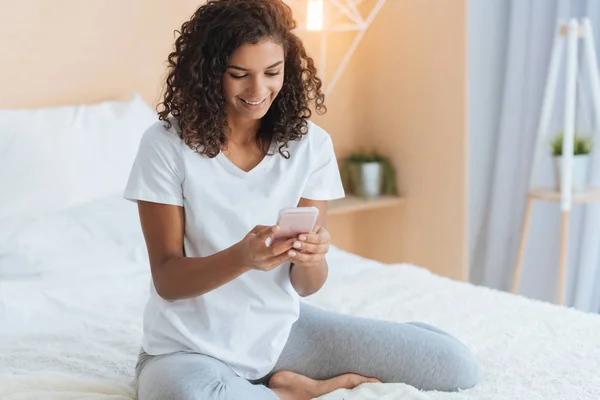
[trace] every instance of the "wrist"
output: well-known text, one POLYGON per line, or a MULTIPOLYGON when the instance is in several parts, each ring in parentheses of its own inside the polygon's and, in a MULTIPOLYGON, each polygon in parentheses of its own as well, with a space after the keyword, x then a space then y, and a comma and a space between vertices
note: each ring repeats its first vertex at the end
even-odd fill
POLYGON ((292 264, 290 274, 291 284, 299 295, 303 297, 311 295, 317 292, 323 285, 327 279, 328 273, 328 264, 324 258, 318 265, 306 266, 299 264, 292 264))
POLYGON ((300 267, 304 269, 312 269, 327 268, 328 266, 326 259, 324 259, 320 261, 319 260, 318 264, 306 265, 304 265, 298 262, 292 262, 291 265, 300 267))
POLYGON ((233 253, 234 267, 242 274, 249 271, 254 269, 248 259, 244 250, 242 242, 239 242, 230 248, 233 253))

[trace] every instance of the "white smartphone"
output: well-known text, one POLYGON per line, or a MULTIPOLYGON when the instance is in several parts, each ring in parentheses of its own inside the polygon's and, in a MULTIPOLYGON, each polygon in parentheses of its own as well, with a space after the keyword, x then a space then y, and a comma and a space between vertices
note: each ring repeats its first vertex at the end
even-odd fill
POLYGON ((271 239, 271 244, 275 242, 292 238, 304 233, 305 234, 312 233, 318 217, 319 209, 313 206, 314 207, 299 207, 287 208, 280 210, 277 223, 280 229, 271 239))

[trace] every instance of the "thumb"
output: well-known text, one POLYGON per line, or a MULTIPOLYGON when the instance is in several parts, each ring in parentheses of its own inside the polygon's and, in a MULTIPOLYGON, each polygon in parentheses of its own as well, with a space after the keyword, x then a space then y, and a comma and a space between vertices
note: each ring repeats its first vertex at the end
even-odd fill
POLYGON ((260 225, 256 225, 250 232, 250 233, 255 234, 257 234, 266 228, 270 228, 270 226, 260 225))
POLYGON ((273 225, 275 226, 265 226, 260 230, 256 233, 257 237, 261 240, 265 240, 270 237, 275 233, 279 231, 279 226, 277 225, 273 225))

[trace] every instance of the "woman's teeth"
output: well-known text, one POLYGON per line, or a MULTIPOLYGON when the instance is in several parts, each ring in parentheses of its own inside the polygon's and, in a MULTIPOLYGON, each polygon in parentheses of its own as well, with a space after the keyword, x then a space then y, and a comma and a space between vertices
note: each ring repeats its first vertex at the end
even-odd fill
POLYGON ((264 99, 260 101, 255 102, 244 100, 246 99, 240 99, 243 101, 248 104, 252 105, 256 105, 260 104, 266 100, 264 99))

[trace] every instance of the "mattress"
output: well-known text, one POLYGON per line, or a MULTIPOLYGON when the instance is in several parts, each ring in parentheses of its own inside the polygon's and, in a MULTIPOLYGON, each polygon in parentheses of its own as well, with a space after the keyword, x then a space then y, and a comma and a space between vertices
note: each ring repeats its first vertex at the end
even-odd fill
MULTIPOLYGON (((141 339, 141 315, 148 294, 150 278, 134 205, 116 198, 107 198, 89 205, 26 221, 7 222, 0 229, 0 399, 134 399, 133 371, 141 339)), ((365 384, 351 391, 341 390, 322 396, 321 400, 388 399, 537 399, 551 400, 600 398, 600 316, 582 312, 440 277, 419 266, 407 264, 386 265, 333 248, 329 254, 330 276, 322 290, 302 301, 346 314, 396 321, 422 321, 439 327, 458 337, 473 351, 480 365, 480 382, 475 388, 455 393, 423 392, 405 384, 365 384)))

